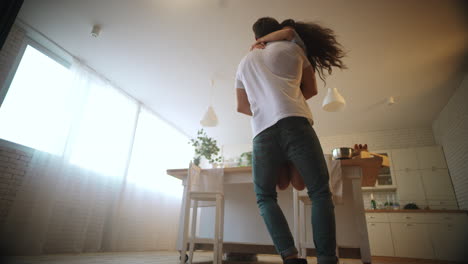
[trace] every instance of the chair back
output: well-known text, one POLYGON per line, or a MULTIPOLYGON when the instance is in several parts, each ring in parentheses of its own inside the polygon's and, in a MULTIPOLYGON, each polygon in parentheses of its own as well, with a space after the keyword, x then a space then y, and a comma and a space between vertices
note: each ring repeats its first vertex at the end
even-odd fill
POLYGON ((224 193, 224 168, 202 169, 195 164, 191 163, 189 169, 187 186, 191 192, 211 192, 224 193))

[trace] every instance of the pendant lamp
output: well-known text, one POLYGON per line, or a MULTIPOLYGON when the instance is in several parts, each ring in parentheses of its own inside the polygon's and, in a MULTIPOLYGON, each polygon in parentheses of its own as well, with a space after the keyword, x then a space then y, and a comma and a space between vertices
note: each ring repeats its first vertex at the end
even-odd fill
POLYGON ((212 106, 213 96, 214 81, 212 79, 211 81, 211 95, 210 104, 207 109, 200 123, 203 127, 215 127, 218 123, 218 119, 216 114, 212 106))
POLYGON ((331 112, 336 112, 341 110, 345 108, 346 102, 342 95, 340 94, 336 88, 328 88, 327 94, 324 99, 322 104, 322 108, 326 111, 331 112))
POLYGON ((210 105, 207 110, 203 117, 203 118, 200 122, 200 124, 204 127, 213 127, 217 125, 218 124, 218 120, 215 112, 214 111, 213 107, 210 105))

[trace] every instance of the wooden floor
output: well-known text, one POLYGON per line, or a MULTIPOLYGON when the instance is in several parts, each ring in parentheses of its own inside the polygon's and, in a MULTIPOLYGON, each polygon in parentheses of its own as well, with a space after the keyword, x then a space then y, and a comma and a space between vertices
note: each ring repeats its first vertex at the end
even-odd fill
MULTIPOLYGON (((178 264, 179 252, 169 252, 159 251, 155 252, 101 253, 71 254, 43 255, 44 256, 23 256, 11 257, 4 259, 0 259, 0 264, 178 264)), ((448 262, 423 260, 392 258, 374 257, 372 264, 379 264, 450 264, 455 262, 448 262)), ((226 264, 281 264, 282 262, 278 256, 272 255, 258 255, 259 262, 222 262, 226 264)), ((194 262, 200 264, 210 264, 212 259, 212 252, 195 252, 194 262)), ((361 260, 351 259, 341 259, 339 264, 361 264, 361 260)), ((308 258, 309 264, 316 264, 316 258, 308 258)))

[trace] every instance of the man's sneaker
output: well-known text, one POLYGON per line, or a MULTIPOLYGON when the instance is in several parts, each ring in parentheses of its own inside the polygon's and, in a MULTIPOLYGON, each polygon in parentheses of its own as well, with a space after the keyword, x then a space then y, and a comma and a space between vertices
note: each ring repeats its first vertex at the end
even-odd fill
POLYGON ((296 258, 298 259, 290 259, 284 260, 284 262, 282 263, 287 264, 307 264, 307 260, 306 259, 302 259, 296 258))

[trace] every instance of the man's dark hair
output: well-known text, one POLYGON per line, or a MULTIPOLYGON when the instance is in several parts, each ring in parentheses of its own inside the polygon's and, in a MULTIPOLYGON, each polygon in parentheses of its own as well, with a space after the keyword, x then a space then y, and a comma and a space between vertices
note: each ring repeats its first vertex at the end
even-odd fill
POLYGON ((264 17, 260 18, 254 23, 252 28, 256 39, 260 38, 270 33, 281 29, 282 27, 279 22, 275 19, 271 17, 264 17))

